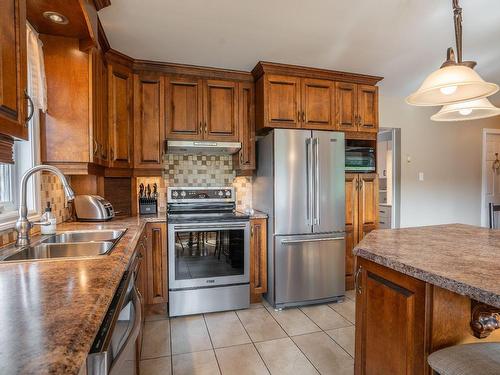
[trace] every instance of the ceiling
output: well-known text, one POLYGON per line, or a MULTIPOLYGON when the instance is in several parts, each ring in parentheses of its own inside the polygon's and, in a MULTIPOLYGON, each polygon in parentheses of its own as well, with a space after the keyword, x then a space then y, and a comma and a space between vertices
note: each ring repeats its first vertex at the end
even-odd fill
MULTIPOLYGON (((406 96, 417 88, 428 73, 438 68, 445 59, 447 47, 454 46, 454 32, 451 6, 452 0, 210 0, 113 0, 111 6, 100 10, 99 16, 112 48, 135 58, 250 71, 259 60, 285 63, 385 76, 380 85, 382 94, 393 96, 406 96)), ((500 39, 500 0, 460 0, 463 9, 464 49, 464 60, 477 60, 476 70, 487 80, 500 83, 500 49, 497 44, 500 39)))

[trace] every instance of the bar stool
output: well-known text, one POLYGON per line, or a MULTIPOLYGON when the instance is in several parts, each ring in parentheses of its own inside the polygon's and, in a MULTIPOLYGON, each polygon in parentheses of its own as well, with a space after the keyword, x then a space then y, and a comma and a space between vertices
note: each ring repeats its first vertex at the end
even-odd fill
POLYGON ((481 343, 465 344, 448 347, 434 352, 428 356, 428 364, 433 369, 434 374, 445 375, 500 375, 500 343, 492 342, 487 343, 481 343))

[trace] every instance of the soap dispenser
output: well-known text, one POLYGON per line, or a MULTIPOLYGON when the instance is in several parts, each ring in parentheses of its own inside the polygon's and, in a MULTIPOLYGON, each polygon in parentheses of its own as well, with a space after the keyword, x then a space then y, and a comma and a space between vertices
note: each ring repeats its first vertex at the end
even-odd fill
POLYGON ((41 234, 55 234, 56 232, 56 226, 57 220, 53 213, 52 212, 50 202, 47 202, 47 206, 45 210, 45 212, 42 216, 41 221, 43 222, 47 222, 48 224, 43 225, 39 226, 41 227, 41 234))

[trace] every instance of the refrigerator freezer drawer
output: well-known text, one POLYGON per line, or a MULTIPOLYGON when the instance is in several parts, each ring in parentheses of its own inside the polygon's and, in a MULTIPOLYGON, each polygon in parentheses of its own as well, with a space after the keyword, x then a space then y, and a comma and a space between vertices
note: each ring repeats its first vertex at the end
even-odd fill
POLYGON ((302 236, 275 236, 275 305, 294 305, 319 300, 335 299, 345 294, 345 238, 336 234, 328 236, 324 235, 320 237, 312 235, 302 236))

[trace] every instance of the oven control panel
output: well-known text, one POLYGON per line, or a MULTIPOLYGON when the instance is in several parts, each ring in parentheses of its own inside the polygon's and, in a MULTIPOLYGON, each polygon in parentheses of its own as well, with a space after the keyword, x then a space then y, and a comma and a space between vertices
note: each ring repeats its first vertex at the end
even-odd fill
POLYGON ((168 188, 168 201, 188 200, 193 201, 200 201, 207 200, 214 201, 214 200, 229 201, 227 200, 234 201, 234 188, 230 187, 224 187, 222 188, 168 188))

